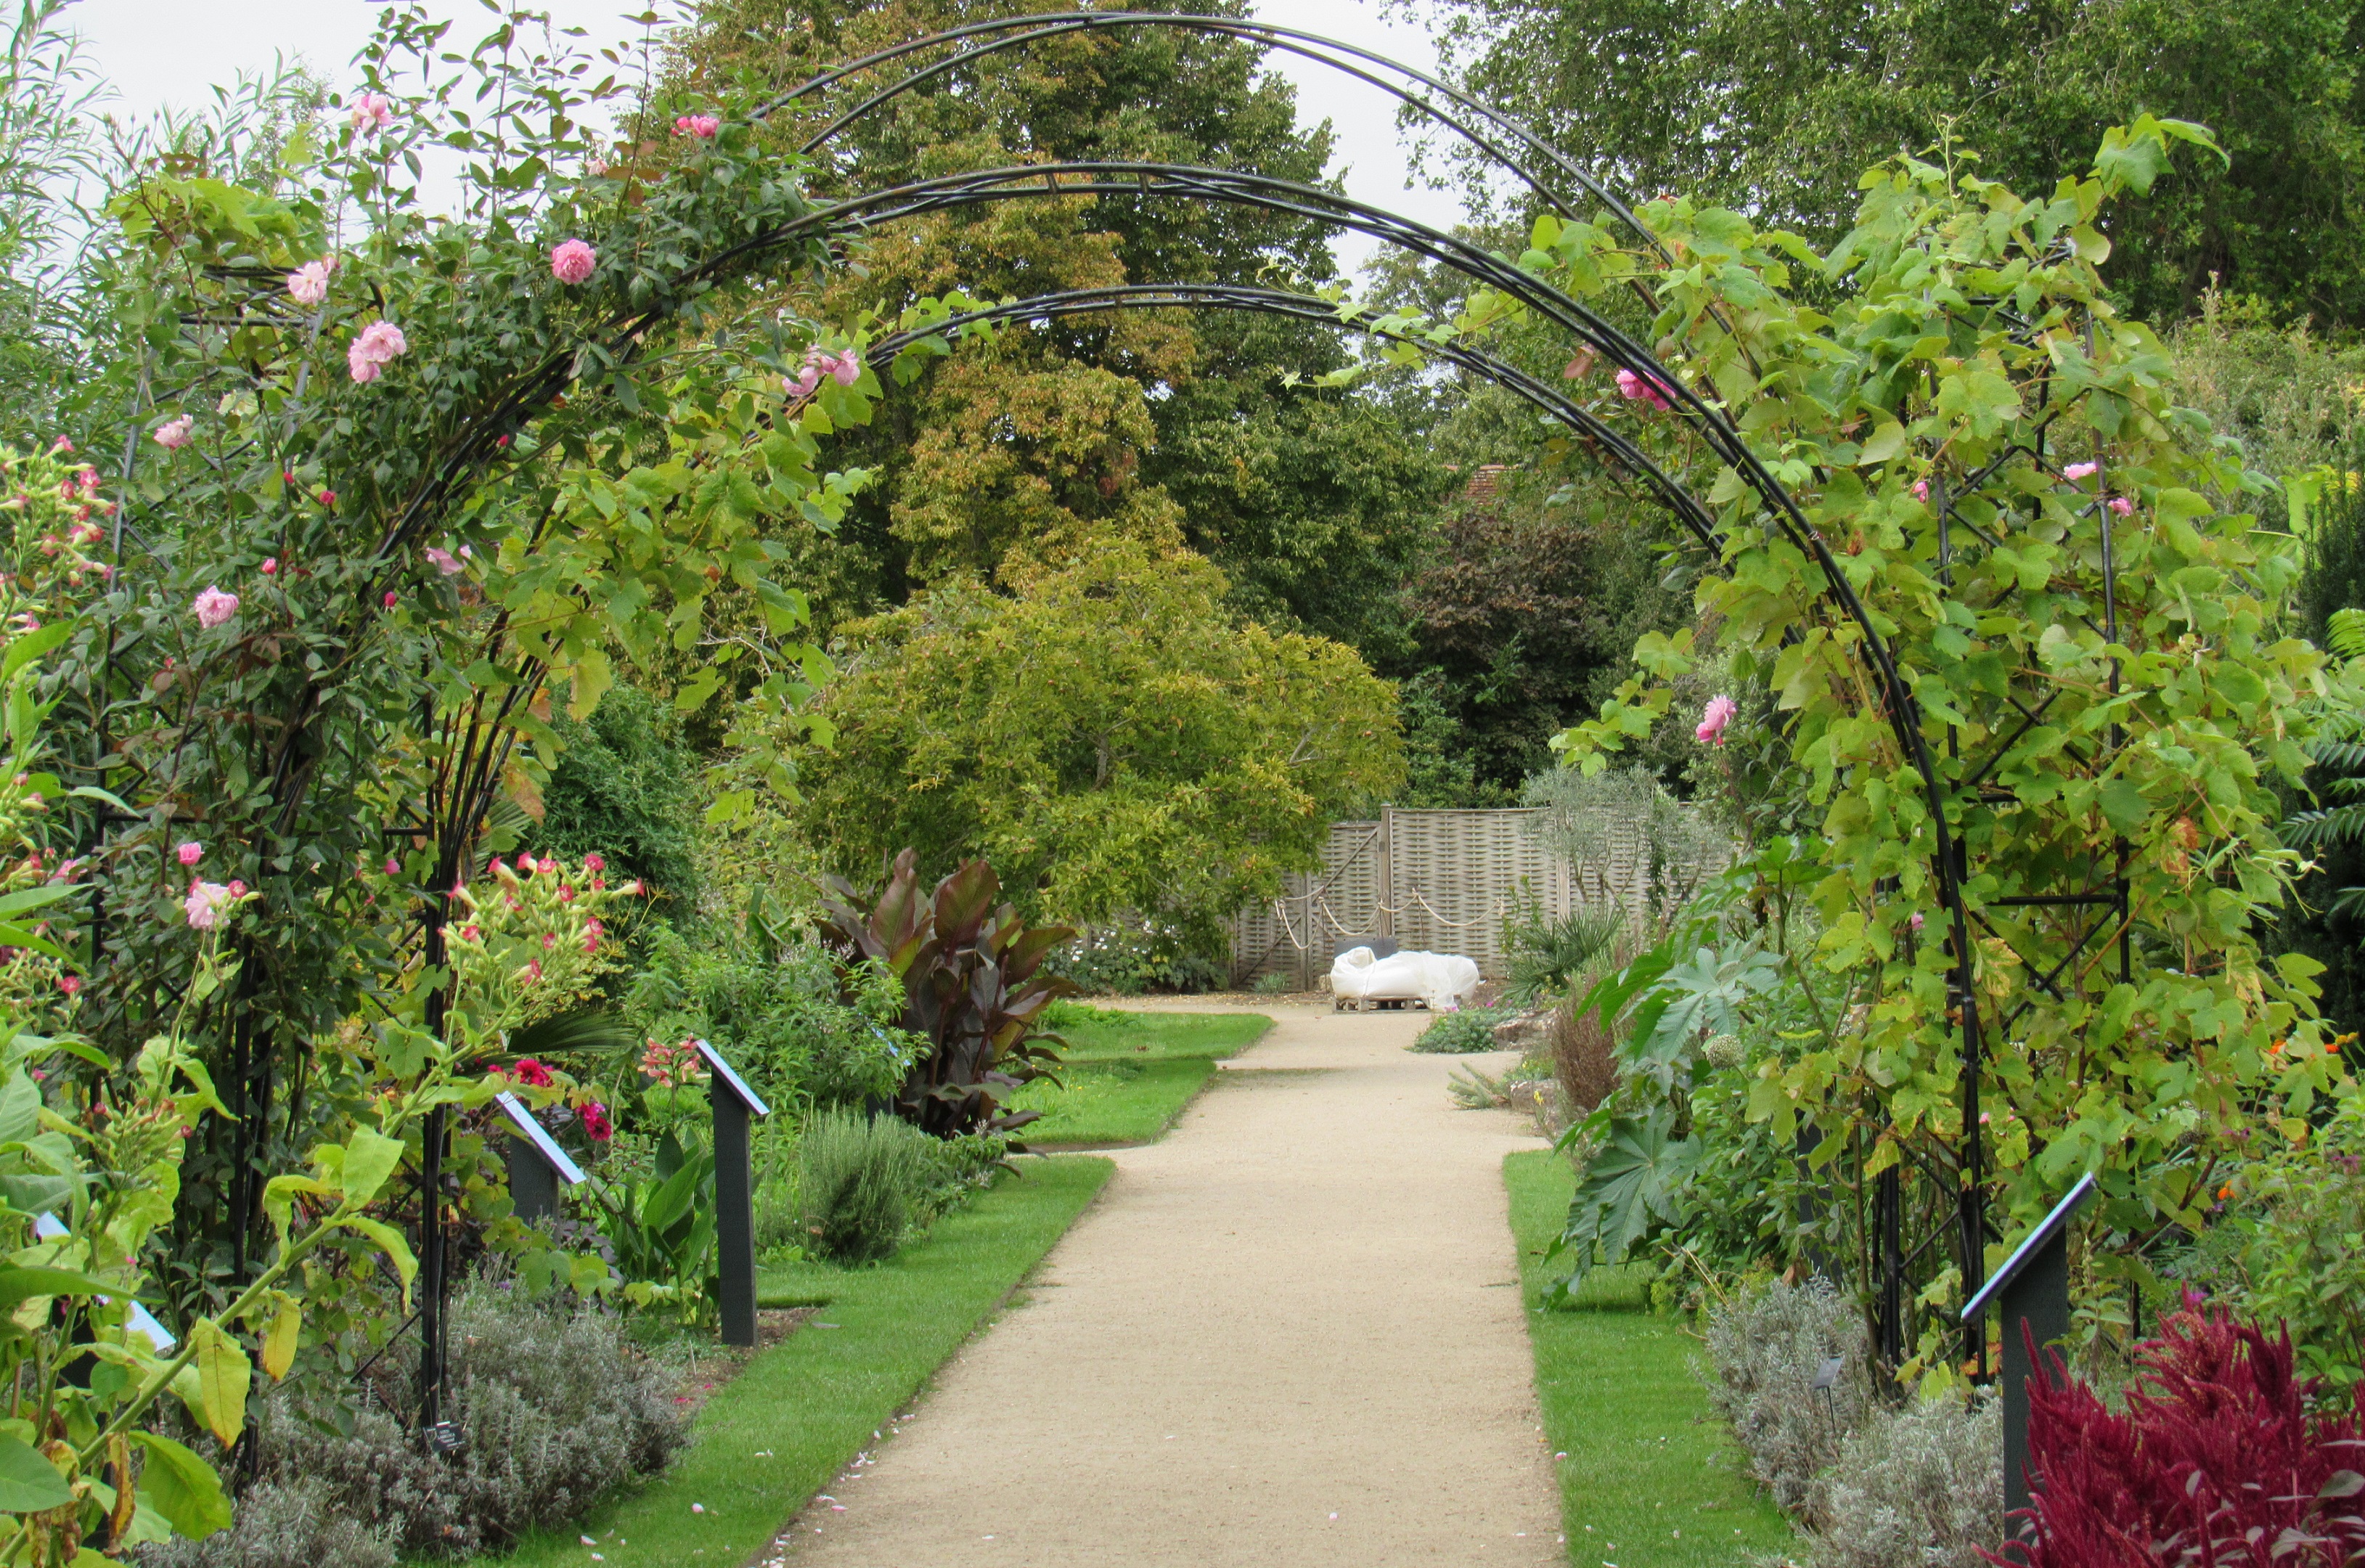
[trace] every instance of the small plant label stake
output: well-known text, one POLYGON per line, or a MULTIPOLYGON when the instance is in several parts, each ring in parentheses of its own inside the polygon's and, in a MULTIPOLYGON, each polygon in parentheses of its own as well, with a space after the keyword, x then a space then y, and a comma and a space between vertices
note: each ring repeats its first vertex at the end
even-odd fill
POLYGON ((509 1140, 506 1154, 510 1189, 516 1216, 529 1223, 558 1216, 558 1182, 575 1185, 585 1180, 583 1171, 552 1138, 532 1113, 511 1092, 502 1091, 495 1099, 508 1116, 517 1136, 509 1140))
POLYGON ((2037 1370, 2031 1354, 2065 1339, 2071 1327, 2067 1239, 2070 1221, 2096 1191, 2095 1177, 2089 1171, 2068 1192, 1963 1309, 1960 1321, 1967 1327, 1978 1323, 1990 1301, 2001 1298, 2003 1399, 2004 1525, 2009 1538, 2011 1518, 2029 1506, 2028 1447, 2029 1379, 2037 1370))
POLYGON ((768 1116, 768 1108, 713 1046, 700 1038, 695 1045, 712 1070, 711 1088, 717 1209, 716 1213, 722 1341, 731 1346, 752 1347, 757 1343, 757 1302, 752 1211, 751 1117, 768 1116))

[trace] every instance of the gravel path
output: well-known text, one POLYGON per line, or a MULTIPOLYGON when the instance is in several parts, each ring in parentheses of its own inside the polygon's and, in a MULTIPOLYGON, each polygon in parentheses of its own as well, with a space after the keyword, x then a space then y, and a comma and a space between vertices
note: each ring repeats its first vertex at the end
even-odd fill
POLYGON ((1402 1050, 1427 1020, 1424 1014, 1332 1014, 1326 1006, 1263 1003, 1277 1027, 1223 1070, 1161 1144, 1114 1153, 1120 1168, 1104 1195, 1049 1255, 1027 1298, 945 1368, 915 1412, 761 1556, 797 1568, 1407 1568, 1433 1564, 1562 1564, 1552 1458, 1542 1450, 1499 1164, 1508 1150, 1540 1146, 1511 1114, 1454 1110, 1444 1082, 1457 1061, 1499 1070, 1509 1058, 1418 1056, 1402 1050))

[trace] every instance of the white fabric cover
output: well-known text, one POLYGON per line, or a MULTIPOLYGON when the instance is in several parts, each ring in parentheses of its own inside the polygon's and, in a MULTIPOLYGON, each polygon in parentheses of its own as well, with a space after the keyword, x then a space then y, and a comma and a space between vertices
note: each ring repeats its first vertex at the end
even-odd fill
POLYGON ((1375 958, 1372 947, 1359 946, 1339 955, 1329 978, 1334 997, 1351 1002, 1422 999, 1432 1012, 1454 1011, 1473 999, 1481 980, 1477 964, 1466 957, 1416 951, 1400 952, 1385 958, 1375 958))

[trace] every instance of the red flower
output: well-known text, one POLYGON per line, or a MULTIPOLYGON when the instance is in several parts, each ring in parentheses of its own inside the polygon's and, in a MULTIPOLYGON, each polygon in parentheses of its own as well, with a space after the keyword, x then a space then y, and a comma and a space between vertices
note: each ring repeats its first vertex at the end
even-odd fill
POLYGON ((78 994, 83 985, 82 978, 70 974, 60 977, 59 988, 67 997, 71 998, 78 994))
POLYGON ((596 1102, 588 1102, 580 1108, 579 1115, 587 1135, 594 1142, 608 1142, 612 1137, 613 1128, 604 1105, 596 1102))
POLYGON ((586 869, 592 872, 604 870, 606 863, 601 856, 595 852, 584 857, 583 865, 586 869))
POLYGON ((545 1065, 533 1058, 519 1058, 514 1065, 514 1070, 519 1080, 528 1085, 536 1088, 549 1087, 554 1081, 552 1074, 545 1065))

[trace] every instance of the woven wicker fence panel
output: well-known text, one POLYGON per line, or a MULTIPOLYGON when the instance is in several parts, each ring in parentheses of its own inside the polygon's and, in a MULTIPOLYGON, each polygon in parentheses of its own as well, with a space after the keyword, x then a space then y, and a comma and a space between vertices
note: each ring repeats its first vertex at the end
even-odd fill
POLYGON ((1465 955, 1488 977, 1500 977, 1506 961, 1505 926, 1523 904, 1541 904, 1549 913, 1565 913, 1571 887, 1566 869, 1545 849, 1540 832, 1543 812, 1529 810, 1395 812, 1389 814, 1391 902, 1399 947, 1465 955))
POLYGON ((1285 878, 1283 897, 1263 905, 1243 910, 1232 922, 1232 983, 1247 988, 1267 974, 1283 975, 1293 990, 1310 991, 1329 970, 1342 929, 1355 936, 1376 930, 1380 923, 1380 823, 1348 820, 1332 824, 1323 847, 1323 868, 1318 874, 1291 873, 1285 878))

